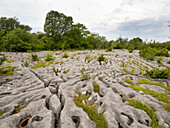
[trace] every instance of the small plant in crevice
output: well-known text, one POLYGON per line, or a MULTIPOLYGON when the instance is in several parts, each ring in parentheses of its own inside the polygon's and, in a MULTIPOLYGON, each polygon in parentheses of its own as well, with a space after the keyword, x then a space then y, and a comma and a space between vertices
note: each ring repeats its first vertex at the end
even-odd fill
POLYGON ((22 108, 23 109, 25 106, 26 108, 26 105, 20 104, 19 105, 14 107, 12 114, 15 114, 20 112, 22 108))
POLYGON ((33 68, 31 69, 39 68, 43 67, 43 68, 47 67, 51 65, 52 62, 53 64, 53 61, 49 61, 48 63, 44 62, 40 62, 42 61, 39 62, 30 68, 33 68))
POLYGON ((66 52, 64 52, 64 55, 63 53, 62 58, 68 58, 69 56, 70 55, 66 52))
POLYGON ((26 66, 27 68, 29 64, 26 60, 24 63, 25 68, 26 66))
POLYGON ((119 55, 120 54, 116 54, 115 57, 118 57, 119 55))
POLYGON ((98 113, 97 108, 96 109, 93 105, 93 102, 92 102, 87 99, 91 96, 88 94, 84 96, 79 93, 78 94, 77 92, 78 96, 75 96, 74 99, 75 104, 79 107, 82 107, 83 109, 88 115, 91 120, 95 122, 96 126, 96 128, 106 128, 108 127, 107 124, 106 120, 101 113, 98 113), (83 102, 84 100, 84 104, 83 102))
POLYGON ((37 54, 35 53, 36 54, 31 54, 32 60, 33 61, 38 61, 39 59, 37 54))
POLYGON ((4 111, 0 111, 0 116, 2 116, 5 112, 4 111))
POLYGON ((101 66, 101 62, 104 61, 105 61, 105 59, 104 54, 101 54, 97 59, 97 60, 101 66))
POLYGON ((80 69, 81 77, 80 79, 83 81, 83 80, 87 80, 90 79, 90 74, 85 74, 84 72, 86 71, 83 65, 83 68, 80 69))
POLYGON ((55 60, 55 56, 54 58, 53 55, 51 53, 47 53, 45 60, 46 61, 51 61, 55 60))
POLYGON ((100 89, 100 86, 97 84, 93 84, 93 88, 94 92, 99 93, 100 89))
POLYGON ((131 85, 133 85, 133 81, 132 80, 128 78, 125 78, 122 80, 131 85))
POLYGON ((54 72, 56 76, 58 76, 59 70, 57 68, 56 70, 54 66, 52 69, 54 72))

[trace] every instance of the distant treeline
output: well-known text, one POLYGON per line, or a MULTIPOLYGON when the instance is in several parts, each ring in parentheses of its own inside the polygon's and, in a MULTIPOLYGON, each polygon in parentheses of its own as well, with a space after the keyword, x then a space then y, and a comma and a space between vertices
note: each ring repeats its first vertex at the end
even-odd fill
POLYGON ((140 49, 138 50, 144 49, 149 47, 159 49, 166 49, 170 50, 170 41, 168 42, 161 43, 153 41, 149 43, 144 42, 141 38, 137 37, 130 40, 126 38, 118 38, 117 40, 107 41, 105 37, 95 33, 91 33, 86 27, 86 26, 80 23, 73 24, 73 18, 65 15, 56 11, 51 11, 47 13, 44 26, 44 32, 46 33, 41 32, 33 33, 29 32, 33 29, 29 26, 20 24, 20 23, 16 17, 12 18, 2 17, 0 19, 0 51, 23 52, 31 51, 52 50, 66 50, 73 49, 77 50, 92 49, 108 49, 106 50, 110 51, 113 49, 127 49, 131 52, 135 49, 140 49))

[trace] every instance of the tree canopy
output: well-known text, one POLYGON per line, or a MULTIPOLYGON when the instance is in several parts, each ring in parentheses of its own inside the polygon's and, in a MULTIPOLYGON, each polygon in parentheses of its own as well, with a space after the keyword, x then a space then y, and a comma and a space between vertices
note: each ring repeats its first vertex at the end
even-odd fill
POLYGON ((80 50, 87 49, 106 49, 110 52, 113 48, 118 49, 128 49, 130 53, 131 52, 135 49, 142 49, 150 47, 152 48, 170 50, 170 42, 159 43, 154 41, 146 44, 140 37, 136 37, 132 39, 128 40, 127 38, 123 38, 119 37, 117 40, 113 40, 109 41, 104 36, 100 36, 98 33, 94 33, 90 32, 84 24, 78 23, 74 23, 72 17, 52 10, 53 11, 48 12, 45 19, 44 30, 44 32, 31 33, 32 28, 28 25, 20 24, 19 20, 15 17, 11 18, 3 17, 0 18, 0 51, 15 51, 24 52, 28 50, 36 51, 39 50, 57 50, 80 49, 80 50))

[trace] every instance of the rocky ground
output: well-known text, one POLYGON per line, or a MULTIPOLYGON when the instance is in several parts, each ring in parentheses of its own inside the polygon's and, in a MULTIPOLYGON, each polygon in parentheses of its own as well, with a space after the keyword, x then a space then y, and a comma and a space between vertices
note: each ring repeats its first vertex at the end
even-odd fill
MULTIPOLYGON (((170 113, 164 108, 162 104, 168 104, 158 100, 155 96, 146 94, 145 92, 133 89, 131 86, 136 84, 140 79, 145 79, 156 82, 161 83, 162 86, 147 84, 141 84, 135 85, 154 92, 165 93, 169 97, 168 93, 165 87, 169 86, 170 81, 163 79, 156 79, 148 78, 143 75, 145 73, 145 69, 162 68, 165 67, 159 67, 156 61, 150 62, 140 58, 137 51, 130 53, 126 50, 114 50, 114 52, 106 52, 103 50, 98 51, 92 50, 94 51, 81 51, 67 52, 69 55, 68 59, 61 56, 65 53, 57 52, 50 52, 44 51, 40 52, 36 52, 40 60, 32 62, 31 57, 31 53, 13 53, 1 52, 1 55, 5 55, 7 59, 1 67, 10 66, 16 67, 13 75, 6 76, 6 74, 1 74, 0 79, 0 128, 48 128, 89 128, 98 127, 93 119, 91 119, 86 110, 76 104, 75 99, 83 96, 90 95, 87 99, 83 100, 82 104, 87 107, 90 107, 89 102, 90 101, 99 114, 103 116, 107 123, 107 125, 101 127, 116 128, 145 128, 150 127, 153 121, 149 115, 145 111, 129 105, 129 100, 135 99, 152 108, 157 115, 158 124, 166 128, 170 126, 169 117, 170 119, 170 113), (45 60, 47 53, 51 53, 56 60, 46 62, 45 60), (97 60, 98 56, 103 53, 106 60, 100 64, 97 60), (96 92, 94 84, 100 86, 96 92), (132 81, 127 82, 128 79, 132 81)), ((167 57, 163 57, 163 64, 166 66, 170 66, 167 62, 169 58, 167 57)))

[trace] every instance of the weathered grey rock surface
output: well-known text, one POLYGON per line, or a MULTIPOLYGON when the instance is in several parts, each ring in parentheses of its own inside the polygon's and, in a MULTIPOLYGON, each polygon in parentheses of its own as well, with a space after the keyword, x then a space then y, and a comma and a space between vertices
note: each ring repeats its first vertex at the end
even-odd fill
MULTIPOLYGON (((170 127, 170 123, 168 120, 170 117, 170 113, 163 108, 160 104, 166 104, 151 95, 147 95, 141 92, 128 87, 130 85, 122 79, 127 78, 132 79, 134 85, 139 79, 147 78, 140 73, 144 72, 146 67, 150 69, 158 67, 156 63, 146 61, 140 58, 137 50, 132 53, 128 53, 128 51, 116 50, 114 52, 96 51, 91 52, 89 51, 82 51, 68 52, 70 57, 66 58, 62 58, 62 54, 56 55, 57 52, 49 52, 45 51, 35 53, 40 57, 39 61, 33 62, 31 60, 31 53, 3 53, 7 58, 7 60, 16 60, 10 64, 6 61, 2 66, 6 65, 17 66, 17 69, 15 74, 8 76, 0 76, 0 112, 6 112, 0 116, 0 128, 17 128, 15 127, 23 128, 27 127, 28 128, 92 128, 96 127, 95 122, 91 120, 86 112, 81 107, 75 106, 74 97, 79 93, 83 95, 89 94, 91 95, 88 100, 93 102, 93 104, 97 109, 98 113, 102 113, 107 122, 108 128, 147 128, 152 121, 145 111, 130 106, 126 100, 136 99, 142 101, 142 103, 146 104, 150 107, 154 108, 158 118, 158 123, 166 128, 170 127), (56 59, 46 67, 33 68, 36 64, 45 62, 45 57, 47 53, 51 53, 56 59), (96 58, 102 53, 105 54, 106 61, 100 65, 96 58), (99 85, 100 89, 99 93, 95 92, 93 86, 94 83, 99 85), (30 62, 27 67, 23 66, 25 61, 30 62), (88 54, 91 59, 86 59, 88 54), (83 78, 87 76, 87 79, 83 78)), ((156 85, 139 84, 139 86, 157 92, 166 93, 165 89, 156 85)), ((168 87, 169 81, 167 80, 154 79, 148 78, 149 79, 159 82, 168 87)), ((163 63, 167 66, 170 66, 165 62, 163 63)), ((168 58, 164 60, 170 59, 168 58)), ((50 62, 46 62, 46 64, 50 62)))

